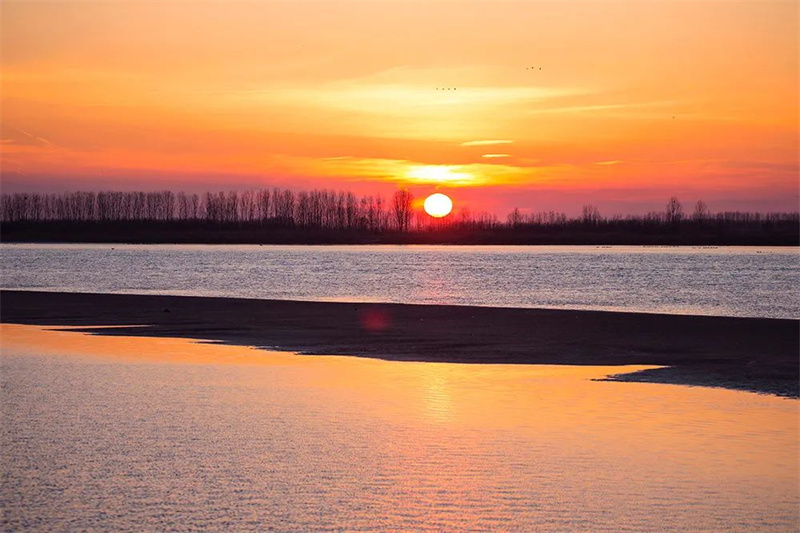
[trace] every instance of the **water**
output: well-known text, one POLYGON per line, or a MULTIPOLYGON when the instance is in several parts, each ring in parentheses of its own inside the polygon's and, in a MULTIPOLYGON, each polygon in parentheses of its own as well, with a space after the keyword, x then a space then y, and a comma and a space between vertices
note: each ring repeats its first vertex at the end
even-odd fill
POLYGON ((621 368, 404 363, 344 357, 301 356, 170 339, 103 337, 2 325, 0 454, 2 530, 157 530, 257 531, 374 530, 655 531, 796 531, 800 527, 798 475, 798 401, 735 391, 654 384, 591 381, 621 368))
POLYGON ((41 290, 246 297, 268 299, 401 302, 408 303, 612 310, 705 315, 800 318, 800 251, 796 248, 744 248, 550 246, 546 247, 348 246, 67 245, 1 245, 2 287, 41 290))

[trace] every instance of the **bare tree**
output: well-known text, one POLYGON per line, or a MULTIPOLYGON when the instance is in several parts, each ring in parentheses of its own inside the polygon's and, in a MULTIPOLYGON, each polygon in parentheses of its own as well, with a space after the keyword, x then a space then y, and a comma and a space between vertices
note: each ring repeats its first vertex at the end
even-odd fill
POLYGON ((401 231, 408 231, 411 219, 413 195, 406 189, 400 189, 394 193, 393 200, 393 208, 398 230, 401 231))
POLYGON ((384 202, 382 197, 378 195, 375 201, 375 213, 376 227, 377 231, 384 231, 388 226, 388 214, 384 210, 384 202))
POLYGON ((300 191, 297 196, 297 200, 295 206, 295 217, 294 219, 297 225, 304 228, 307 228, 311 226, 310 219, 310 205, 309 194, 305 191, 300 191))
POLYGON ((582 220, 585 225, 596 225, 600 223, 601 217, 597 206, 588 204, 583 206, 582 211, 582 220))
POLYGON ((258 208, 257 210, 260 216, 262 223, 267 221, 270 217, 270 199, 271 201, 270 191, 266 189, 263 189, 259 191, 257 198, 258 208))
POLYGON ((666 218, 667 222, 673 225, 677 225, 683 218, 684 214, 683 207, 681 203, 677 197, 673 196, 668 200, 666 208, 666 218))
POLYGON ((273 195, 275 216, 281 225, 286 226, 293 226, 294 224, 295 194, 290 190, 288 189, 278 192, 273 195))
POLYGON ((184 221, 189 219, 191 210, 190 207, 190 201, 188 196, 182 191, 177 193, 178 215, 178 219, 184 221))
POLYGON ((709 215, 709 210, 707 204, 702 200, 698 200, 695 206, 693 217, 694 221, 702 223, 707 219, 709 215))
POLYGON ((252 190, 246 190, 242 192, 239 203, 238 222, 253 222, 256 218, 256 209, 257 205, 256 200, 256 192, 252 190))

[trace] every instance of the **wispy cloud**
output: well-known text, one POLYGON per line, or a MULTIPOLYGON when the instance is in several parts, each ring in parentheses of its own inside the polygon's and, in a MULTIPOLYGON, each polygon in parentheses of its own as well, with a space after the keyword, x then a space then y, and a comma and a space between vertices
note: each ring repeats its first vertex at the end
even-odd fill
POLYGON ((256 90, 232 91, 231 99, 250 105, 254 102, 259 104, 296 105, 391 115, 403 115, 410 112, 420 113, 430 108, 438 112, 446 108, 463 109, 463 106, 479 106, 485 108, 507 107, 526 102, 541 102, 573 95, 582 94, 586 91, 571 88, 471 86, 463 86, 450 91, 441 91, 427 84, 413 83, 360 83, 339 81, 316 86, 272 85, 256 90))
MULTIPOLYGON (((615 111, 648 108, 660 108, 678 105, 677 101, 653 101, 651 102, 638 102, 622 103, 604 104, 582 105, 555 107, 545 107, 529 110, 527 114, 533 114, 537 115, 546 114, 566 114, 585 113, 615 111)), ((663 113, 661 116, 667 116, 663 113)))
POLYGON ((461 143, 461 146, 482 146, 504 144, 510 144, 514 142, 511 140, 476 140, 474 141, 469 141, 461 143))
POLYGON ((503 158, 510 157, 510 154, 483 154, 482 157, 485 158, 503 158))
POLYGON ((12 129, 22 134, 30 140, 36 141, 37 143, 47 145, 53 145, 50 141, 44 138, 29 132, 17 127, 12 127, 12 129))
POLYGON ((622 163, 622 161, 620 160, 610 160, 606 161, 602 161, 593 163, 596 165, 600 165, 605 166, 614 165, 622 163))

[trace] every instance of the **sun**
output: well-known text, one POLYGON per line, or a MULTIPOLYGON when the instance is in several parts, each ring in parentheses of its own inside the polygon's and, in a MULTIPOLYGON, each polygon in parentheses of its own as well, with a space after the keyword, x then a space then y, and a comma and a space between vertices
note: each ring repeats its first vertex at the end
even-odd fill
POLYGON ((451 211, 453 206, 453 202, 447 195, 440 193, 434 193, 426 198, 424 202, 424 209, 431 217, 439 218, 447 216, 451 211))

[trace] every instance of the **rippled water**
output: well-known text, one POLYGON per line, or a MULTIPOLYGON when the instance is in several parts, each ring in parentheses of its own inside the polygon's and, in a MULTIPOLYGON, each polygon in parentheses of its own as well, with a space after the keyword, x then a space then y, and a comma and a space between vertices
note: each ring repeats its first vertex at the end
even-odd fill
POLYGON ((532 247, 506 246, 473 247, 421 246, 206 246, 172 245, 1 245, 2 287, 44 290, 232 296, 271 299, 360 301, 614 310, 707 315, 800 318, 800 250, 796 248, 589 247, 571 246, 532 247))
POLYGON ((651 384, 591 381, 618 368, 403 363, 341 357, 299 356, 171 339, 101 337, 20 326, 2 326, 1 408, 2 482, 0 489, 3 529, 80 530, 382 530, 647 531, 794 531, 798 530, 798 401, 734 391, 651 384))

